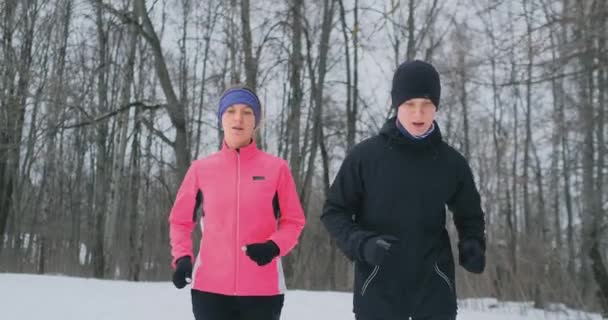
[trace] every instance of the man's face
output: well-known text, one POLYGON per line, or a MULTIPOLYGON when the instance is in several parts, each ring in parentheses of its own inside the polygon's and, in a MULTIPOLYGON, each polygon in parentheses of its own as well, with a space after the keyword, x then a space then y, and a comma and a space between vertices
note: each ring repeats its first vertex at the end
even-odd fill
POLYGON ((411 134, 415 136, 420 136, 427 132, 430 128, 435 118, 437 108, 432 102, 431 100, 424 98, 416 98, 405 101, 398 108, 397 117, 402 126, 411 134))

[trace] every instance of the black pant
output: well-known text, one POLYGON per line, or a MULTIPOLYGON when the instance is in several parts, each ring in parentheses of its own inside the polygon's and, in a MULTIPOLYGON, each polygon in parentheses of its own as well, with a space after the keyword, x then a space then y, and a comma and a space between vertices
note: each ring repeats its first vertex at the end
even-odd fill
MULTIPOLYGON (((454 320, 456 319, 456 315, 436 315, 432 316, 412 317, 411 320, 454 320)), ((356 320, 389 320, 375 317, 370 317, 359 315, 355 315, 356 320)), ((410 320, 409 318, 405 317, 404 316, 403 320, 410 320)))
POLYGON ((266 296, 229 296, 195 290, 191 290, 193 312, 196 320, 279 320, 284 300, 284 295, 266 296))

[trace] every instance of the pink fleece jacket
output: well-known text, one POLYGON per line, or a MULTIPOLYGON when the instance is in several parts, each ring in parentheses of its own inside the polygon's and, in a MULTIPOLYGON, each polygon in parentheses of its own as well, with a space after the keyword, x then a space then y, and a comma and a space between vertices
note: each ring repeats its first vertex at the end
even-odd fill
POLYGON ((202 234, 200 249, 195 261, 192 279, 192 289, 227 295, 250 296, 265 296, 283 293, 286 288, 280 258, 276 258, 267 265, 259 266, 242 251, 245 245, 273 240, 280 249, 280 256, 285 256, 296 244, 306 221, 287 162, 257 149, 255 142, 237 151, 224 145, 221 150, 205 158, 194 161, 187 172, 179 189, 169 217, 171 251, 174 266, 177 259, 184 256, 193 256, 191 234, 195 225, 197 205, 202 203, 203 217, 200 223, 202 234))

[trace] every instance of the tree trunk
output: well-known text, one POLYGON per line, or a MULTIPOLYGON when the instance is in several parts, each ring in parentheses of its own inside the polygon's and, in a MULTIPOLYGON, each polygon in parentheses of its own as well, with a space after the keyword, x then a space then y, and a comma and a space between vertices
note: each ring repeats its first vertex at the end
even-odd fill
MULTIPOLYGON (((16 92, 13 97, 9 84, 7 95, 0 95, 0 106, 6 105, 6 120, 0 119, 0 127, 6 127, 4 134, 0 128, 0 185, 1 189, 0 194, 0 240, 7 234, 7 223, 10 217, 14 220, 21 220, 20 217, 11 216, 11 212, 22 212, 14 209, 18 205, 13 202, 13 198, 19 197, 22 185, 18 174, 20 170, 21 158, 20 152, 22 145, 23 126, 24 122, 31 74, 32 56, 32 50, 38 10, 37 3, 33 1, 29 1, 22 4, 21 20, 24 36, 19 53, 19 61, 16 61, 18 76, 16 92)), ((16 2, 8 1, 5 10, 5 18, 9 18, 5 22, 3 37, 3 45, 4 57, 10 59, 5 62, 7 71, 5 81, 13 82, 12 75, 14 70, 13 66, 8 66, 11 62, 9 53, 12 45, 12 25, 16 2)), ((14 227, 12 231, 13 237, 20 239, 17 232, 18 223, 13 223, 14 227)), ((0 248, 1 253, 5 243, 1 243, 0 248)), ((20 248, 19 241, 16 248, 20 248)))
POLYGON ((524 171, 522 179, 523 183, 524 219, 524 228, 527 235, 531 235, 532 233, 529 185, 530 150, 530 146, 532 137, 531 125, 532 117, 531 109, 532 79, 532 69, 534 61, 533 60, 534 55, 532 45, 532 26, 530 20, 529 12, 527 12, 527 7, 524 2, 523 5, 527 31, 527 44, 528 62, 526 68, 526 104, 525 127, 526 132, 525 134, 523 168, 524 171))
POLYGON ((351 106, 351 114, 349 132, 351 133, 350 138, 347 135, 347 150, 353 147, 355 143, 357 135, 357 123, 359 115, 359 92, 358 88, 359 78, 359 32, 360 28, 359 21, 359 0, 355 0, 354 5, 354 19, 353 42, 354 59, 352 69, 353 67, 353 76, 351 106))
POLYGON ((415 37, 416 33, 415 10, 415 0, 408 0, 408 7, 407 30, 408 33, 407 38, 407 45, 406 58, 408 61, 413 60, 416 56, 416 39, 415 37))
MULTIPOLYGON (((518 244, 518 216, 517 203, 518 175, 518 149, 519 145, 518 140, 518 128, 519 124, 518 119, 517 101, 513 101, 513 118, 514 116, 513 131, 514 134, 513 139, 514 144, 513 149, 512 169, 511 174, 512 183, 510 192, 512 200, 511 199, 508 212, 510 217, 509 226, 511 237, 511 244, 510 242, 512 269, 515 276, 517 274, 518 266, 517 252, 518 244)), ((513 64, 511 72, 512 81, 515 76, 515 65, 513 64)), ((514 89, 515 96, 520 96, 517 88, 514 89)))
MULTIPOLYGON (((537 230, 541 233, 535 232, 536 237, 541 245, 534 249, 535 257, 537 257, 538 261, 535 260, 537 279, 547 279, 547 262, 549 253, 543 246, 549 242, 548 231, 549 228, 546 217, 546 209, 541 162, 540 158, 534 144, 531 145, 534 155, 536 164, 535 173, 538 197, 537 202, 537 212, 538 216, 535 220, 535 230, 537 230)), ((535 308, 544 309, 546 306, 546 289, 543 285, 544 281, 535 281, 535 287, 534 304, 535 308)))
POLYGON ((302 0, 292 0, 291 6, 292 24, 292 51, 290 57, 290 81, 291 93, 288 105, 290 110, 288 120, 288 141, 290 152, 290 167, 293 173, 295 183, 300 195, 302 194, 301 168, 302 158, 302 151, 300 145, 300 133, 301 111, 303 100, 303 95, 301 75, 303 66, 302 45, 302 8, 303 4, 302 0))
POLYGON ((605 18, 608 13, 608 7, 605 1, 594 1, 591 12, 593 13, 592 26, 596 40, 598 55, 596 59, 599 61, 601 66, 597 73, 598 105, 597 103, 598 110, 596 120, 597 128, 596 132, 597 142, 597 159, 596 168, 597 174, 595 182, 594 195, 595 196, 592 214, 593 213, 590 239, 591 243, 589 256, 594 277, 598 287, 597 296, 601 307, 603 316, 608 316, 608 269, 604 262, 603 251, 601 245, 606 231, 604 203, 604 168, 606 149, 605 137, 604 136, 606 99, 605 92, 608 82, 606 79, 606 64, 608 61, 605 54, 606 46, 606 36, 604 31, 608 25, 605 18))
POLYGON ((255 92, 257 88, 257 57, 254 56, 250 22, 250 0, 241 0, 240 5, 240 9, 242 28, 242 33, 243 49, 245 57, 245 62, 244 60, 245 67, 246 85, 255 92))
POLYGON ((183 16, 181 29, 182 33, 181 38, 179 42, 180 58, 179 63, 179 88, 180 94, 179 101, 185 108, 188 104, 188 81, 189 77, 188 72, 187 53, 187 49, 189 20, 189 16, 192 9, 191 0, 181 0, 182 8, 182 16, 183 16))
MULTIPOLYGON (((13 0, 7 0, 4 6, 4 12, 2 24, 2 44, 4 72, 2 75, 2 87, 0 87, 0 108, 9 112, 0 114, 0 239, 4 239, 9 218, 14 187, 16 183, 16 175, 14 169, 19 160, 19 146, 22 123, 19 123, 20 114, 18 102, 13 95, 14 89, 14 82, 16 73, 14 67, 17 63, 13 57, 13 33, 15 28, 14 23, 15 14, 18 2, 13 0)), ((1 252, 5 242, 0 243, 0 252, 1 252)))
MULTIPOLYGON (((26 149, 23 161, 24 163, 21 172, 21 177, 30 177, 34 160, 36 138, 39 134, 38 130, 37 120, 41 107, 43 92, 46 85, 40 84, 35 92, 30 122, 31 124, 29 129, 26 149)), ((39 201, 24 201, 25 195, 24 191, 26 179, 22 179, 18 189, 17 194, 21 195, 17 210, 27 211, 23 208, 27 203, 34 202, 30 210, 33 210, 32 217, 24 217, 23 229, 30 230, 30 234, 35 234, 37 222, 39 217, 38 208, 42 200, 43 192, 40 187, 37 195, 32 195, 30 199, 35 199, 39 201), (28 219, 30 224, 27 223, 28 219)), ((22 265, 31 263, 30 259, 35 241, 29 235, 23 251, 24 253, 21 259, 19 272, 22 265)), ((45 82, 50 78, 48 76, 50 67, 48 61, 50 57, 50 49, 47 41, 47 48, 45 51, 43 61, 46 67, 42 73, 41 79, 45 82)), ((49 28, 46 32, 46 39, 52 39, 53 29, 49 28)))
POLYGON ((230 0, 229 16, 227 20, 229 37, 228 41, 228 45, 230 53, 230 83, 231 85, 240 83, 240 75, 238 58, 239 58, 238 54, 240 49, 238 45, 237 35, 238 31, 237 25, 235 22, 235 15, 238 9, 237 5, 236 0, 230 0))
POLYGON ((198 108, 196 131, 195 150, 194 157, 198 157, 200 152, 200 148, 202 128, 203 110, 204 110, 207 79, 207 69, 209 62, 209 56, 211 44, 211 37, 214 32, 218 15, 219 4, 214 10, 211 10, 211 4, 208 9, 206 32, 204 38, 204 46, 203 63, 201 81, 201 87, 199 95, 200 98, 198 108))
MULTIPOLYGON (((341 26, 344 43, 344 53, 346 73, 346 145, 346 149, 350 150, 354 144, 356 125, 356 121, 352 103, 352 88, 351 69, 350 52, 348 32, 349 30, 346 21, 346 17, 343 0, 338 0, 341 26)), ((354 36, 357 31, 355 30, 351 30, 351 35, 354 36)))
MULTIPOLYGON (((469 121, 469 108, 467 87, 467 83, 469 80, 469 76, 467 72, 467 65, 465 48, 459 48, 458 55, 459 88, 459 98, 462 109, 463 131, 464 136, 463 139, 463 144, 464 156, 469 162, 471 158, 470 146, 469 121)), ((455 32, 459 33, 458 38, 462 44, 469 42, 463 30, 458 30, 455 32)))
MULTIPOLYGON (((118 115, 116 125, 118 133, 114 140, 111 176, 109 184, 109 200, 105 217, 104 251, 105 257, 106 271, 112 271, 108 268, 116 268, 115 261, 115 243, 120 231, 118 228, 124 224, 119 222, 118 217, 122 208, 122 204, 132 190, 127 188, 127 195, 122 195, 124 180, 126 173, 125 158, 127 146, 129 111, 125 111, 118 115)), ((122 86, 119 101, 119 106, 125 106, 129 104, 131 97, 131 93, 134 77, 134 71, 135 57, 138 40, 138 35, 134 25, 128 25, 128 40, 127 60, 123 69, 123 75, 122 86)), ((112 272, 106 272, 107 275, 111 276, 112 272)))
POLYGON ((140 185, 140 148, 139 144, 141 128, 141 123, 140 119, 141 115, 139 108, 135 108, 133 135, 131 146, 131 155, 129 171, 130 173, 130 178, 128 183, 129 195, 127 210, 129 218, 129 229, 128 233, 129 245, 129 280, 135 281, 139 281, 141 277, 142 242, 141 239, 143 221, 140 221, 139 199, 140 185))
MULTIPOLYGON (((572 203, 571 178, 570 162, 567 132, 564 132, 561 141, 562 147, 561 145, 562 170, 562 174, 564 185, 564 198, 566 207, 567 219, 567 234, 568 256, 568 270, 570 276, 575 277, 576 273, 575 265, 576 265, 575 239, 574 230, 575 227, 573 207, 572 203)), ((561 120, 562 126, 565 126, 565 122, 563 118, 561 120)), ((560 106, 562 116, 564 106, 560 106)))
MULTIPOLYGON (((107 208, 107 191, 109 179, 107 142, 108 136, 108 125, 106 121, 96 123, 95 130, 96 163, 95 170, 95 229, 94 268, 94 277, 103 279, 105 275, 112 276, 111 265, 106 261, 107 255, 111 253, 111 248, 106 248, 105 238, 105 234, 112 230, 106 230, 105 219, 105 215, 107 208)), ((107 77, 109 66, 109 62, 107 57, 108 45, 108 41, 103 19, 103 13, 101 4, 99 1, 95 7, 97 38, 97 51, 99 64, 97 72, 97 114, 105 114, 108 110, 108 81, 107 77)))
POLYGON ((583 137, 582 152, 582 210, 581 214, 582 226, 581 257, 582 261, 581 265, 582 269, 581 273, 583 289, 583 299, 590 299, 593 286, 593 280, 589 258, 593 240, 592 238, 593 218, 597 211, 596 204, 596 185, 594 177, 595 161, 595 153, 594 138, 595 126, 593 101, 594 91, 594 69, 593 71, 594 58, 592 55, 593 40, 588 25, 588 20, 585 13, 587 4, 581 1, 577 1, 578 12, 577 23, 575 32, 576 38, 582 41, 585 49, 578 57, 581 67, 587 71, 581 74, 579 85, 579 91, 580 105, 578 109, 578 115, 583 137))
POLYGON ((35 228, 32 234, 38 235, 39 239, 36 243, 37 249, 37 267, 36 272, 42 274, 46 272, 46 263, 49 244, 49 234, 52 230, 52 224, 59 208, 57 204, 59 198, 53 193, 59 191, 57 187, 57 169, 59 156, 57 150, 57 136, 59 125, 59 113, 65 102, 65 85, 64 81, 66 65, 67 46, 72 15, 72 0, 67 0, 59 10, 57 14, 63 22, 62 29, 58 29, 57 40, 59 41, 58 50, 59 52, 56 58, 53 75, 57 82, 53 87, 53 91, 58 93, 56 99, 55 103, 50 104, 49 113, 47 119, 46 150, 44 166, 44 174, 42 179, 40 188, 41 192, 41 198, 38 202, 42 205, 40 219, 33 219, 41 226, 35 228))
MULTIPOLYGON (((393 34, 391 46, 393 50, 394 67, 395 69, 399 66, 402 61, 400 54, 401 40, 401 34, 397 31, 398 26, 396 24, 392 24, 393 28, 393 34)), ((391 0, 391 9, 390 11, 392 20, 397 21, 401 19, 396 15, 400 6, 400 0, 391 0)))
MULTIPOLYGON (((241 11, 242 35, 243 47, 245 58, 244 64, 245 64, 246 85, 255 92, 257 91, 258 57, 254 56, 250 22, 250 0, 241 0, 241 11)), ((258 148, 265 149, 262 131, 264 127, 258 127, 255 133, 255 138, 258 148)), ((262 117, 265 113, 263 111, 261 115, 262 117)))
MULTIPOLYGON (((560 142, 562 134, 566 129, 561 126, 561 120, 564 116, 560 112, 563 101, 561 87, 561 83, 558 83, 556 79, 551 81, 553 101, 553 121, 551 143, 552 150, 551 155, 550 185, 551 209, 554 215, 555 242, 556 244, 555 252, 561 260, 562 254, 562 233, 561 228, 560 201, 561 195, 560 191, 559 176, 560 142)), ((554 49, 552 55, 552 74, 557 70, 557 58, 554 49)), ((553 35, 550 36, 553 40, 553 35)))

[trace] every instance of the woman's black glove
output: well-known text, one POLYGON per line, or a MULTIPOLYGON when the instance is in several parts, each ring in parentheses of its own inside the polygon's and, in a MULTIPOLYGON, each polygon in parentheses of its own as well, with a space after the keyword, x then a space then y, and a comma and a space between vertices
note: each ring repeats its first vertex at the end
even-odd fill
POLYGON ((274 258, 278 256, 280 252, 279 248, 274 241, 270 240, 263 243, 255 243, 246 245, 244 249, 248 257, 255 262, 260 266, 263 266, 271 262, 274 258))
POLYGON ((192 271, 193 267, 192 264, 192 260, 190 256, 185 256, 180 258, 176 262, 176 267, 174 272, 172 281, 176 288, 181 289, 185 287, 187 283, 191 283, 192 271))

